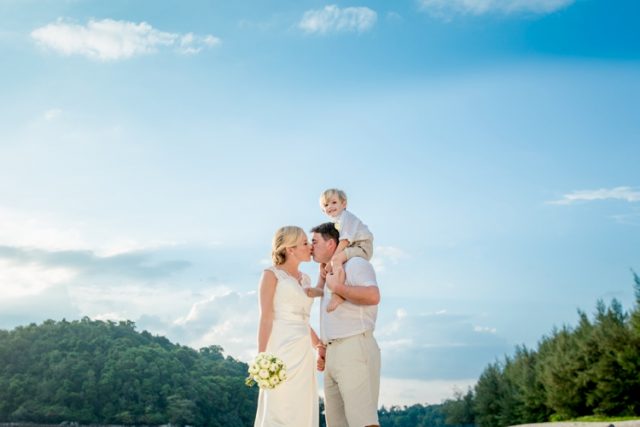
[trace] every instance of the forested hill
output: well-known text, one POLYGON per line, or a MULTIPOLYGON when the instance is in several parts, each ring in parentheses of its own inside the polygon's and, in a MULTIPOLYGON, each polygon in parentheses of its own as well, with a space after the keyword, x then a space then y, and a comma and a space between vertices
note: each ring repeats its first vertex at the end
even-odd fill
POLYGON ((636 304, 628 313, 615 298, 608 307, 602 300, 597 303, 595 315, 591 318, 584 312, 580 312, 577 326, 557 328, 539 342, 537 349, 529 349, 523 346, 516 349, 515 354, 486 367, 474 389, 443 404, 449 423, 472 423, 482 427, 504 427, 509 425, 564 420, 584 416, 599 416, 640 418, 640 277, 634 273, 636 304))
POLYGON ((0 422, 23 421, 46 423, 58 423, 66 421, 107 424, 167 424, 210 426, 252 426, 258 392, 243 385, 247 365, 229 357, 224 358, 221 347, 213 346, 197 351, 191 348, 174 344, 162 337, 153 336, 147 332, 136 332, 134 322, 101 322, 85 318, 79 321, 47 321, 42 324, 19 327, 11 331, 0 330, 0 422))

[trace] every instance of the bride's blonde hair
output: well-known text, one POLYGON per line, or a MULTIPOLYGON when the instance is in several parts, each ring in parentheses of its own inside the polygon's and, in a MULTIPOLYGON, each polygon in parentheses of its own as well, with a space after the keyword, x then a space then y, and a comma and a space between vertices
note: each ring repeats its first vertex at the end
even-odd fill
POLYGON ((286 249, 295 246, 296 246, 299 237, 306 234, 302 228, 295 226, 284 226, 277 230, 273 238, 272 245, 272 260, 275 266, 282 265, 286 260, 286 249))

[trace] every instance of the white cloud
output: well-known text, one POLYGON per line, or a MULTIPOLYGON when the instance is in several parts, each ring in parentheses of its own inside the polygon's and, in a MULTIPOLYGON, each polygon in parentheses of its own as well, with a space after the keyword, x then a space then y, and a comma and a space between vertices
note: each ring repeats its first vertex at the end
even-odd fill
POLYGON ((631 187, 625 186, 621 186, 610 189, 582 190, 563 195, 562 199, 548 202, 550 204, 567 205, 581 201, 592 201, 613 199, 614 200, 623 200, 629 202, 640 202, 640 190, 636 190, 631 187))
POLYGON ((436 16, 443 17, 447 17, 453 14, 464 14, 481 15, 491 13, 501 13, 506 14, 523 13, 546 14, 551 13, 571 5, 576 0, 419 0, 420 8, 436 16))
POLYGON ((488 333, 495 334, 497 331, 497 329, 495 328, 483 326, 477 326, 474 326, 473 330, 476 332, 483 333, 488 333))
POLYGON ((386 270, 386 266, 390 263, 396 265, 403 259, 409 256, 401 249, 396 247, 390 246, 376 246, 374 250, 374 255, 371 262, 377 272, 383 272, 386 270))
MULTIPOLYGON (((164 324, 170 325, 182 313, 188 310, 191 305, 202 297, 189 289, 181 289, 179 282, 167 282, 147 284, 132 280, 121 280, 112 285, 109 280, 97 279, 91 281, 85 280, 81 283, 77 282, 69 286, 70 298, 74 305, 83 316, 88 316, 92 318, 125 319, 135 320, 145 316, 152 316, 163 320, 164 324)), ((155 333, 165 333, 166 329, 151 330, 155 333)), ((182 343, 186 342, 182 337, 178 337, 182 343)))
POLYGON ((613 219, 620 224, 636 226, 640 226, 640 210, 636 210, 632 213, 612 215, 613 219))
POLYGON ((145 22, 138 23, 108 19, 97 21, 92 19, 85 25, 73 24, 61 20, 36 29, 31 34, 32 38, 45 47, 66 55, 82 55, 92 59, 103 61, 110 61, 130 58, 137 55, 153 53, 162 48, 174 48, 179 52, 185 54, 194 54, 200 52, 203 48, 215 46, 220 43, 220 39, 211 35, 197 36, 192 33, 185 34, 165 32, 156 29, 145 22))
POLYGON ((48 121, 52 121, 58 117, 62 114, 62 110, 57 108, 56 108, 45 111, 44 116, 45 120, 48 121))
MULTIPOLYGON (((100 257, 105 257, 134 252, 144 252, 179 246, 182 242, 156 239, 143 242, 133 238, 128 234, 126 236, 118 234, 112 230, 105 231, 100 229, 100 225, 84 221, 78 221, 61 218, 54 214, 41 211, 30 211, 0 206, 0 245, 52 251, 72 250, 90 250, 100 257)), ((217 246, 215 242, 210 245, 217 246)))
POLYGON ((195 348, 199 348, 215 344, 222 345, 226 353, 242 360, 248 361, 255 356, 256 348, 256 334, 258 318, 258 306, 257 295, 255 291, 245 292, 225 291, 227 292, 218 292, 193 303, 186 316, 178 317, 169 325, 164 326, 165 331, 170 337, 195 348))
POLYGON ((22 211, 7 208, 0 206, 0 245, 7 245, 19 247, 37 247, 42 249, 57 250, 86 248, 87 244, 81 232, 73 225, 64 223, 48 214, 22 211))
POLYGON ((417 403, 424 404, 435 404, 440 403, 444 400, 453 397, 456 391, 461 391, 465 392, 469 387, 473 387, 477 381, 476 379, 444 380, 428 380, 387 378, 383 376, 381 379, 379 405, 388 408, 394 405, 404 405, 409 406, 417 403))
POLYGON ((203 48, 208 47, 213 47, 221 43, 220 39, 216 37, 210 35, 203 37, 196 36, 192 33, 188 33, 180 37, 180 41, 178 49, 179 52, 185 54, 196 54, 200 52, 203 48))
POLYGON ((105 313, 100 313, 90 317, 94 320, 107 321, 114 321, 116 322, 121 321, 125 321, 129 320, 120 313, 116 312, 109 312, 105 313))
POLYGON ((327 5, 323 9, 306 11, 298 24, 299 28, 308 33, 313 33, 324 34, 332 32, 363 32, 369 30, 375 25, 377 18, 377 13, 366 7, 348 7, 342 9, 335 5, 327 5))
POLYGON ((403 20, 403 16, 396 12, 390 11, 391 12, 387 12, 386 16, 387 20, 394 22, 399 22, 403 20))
MULTIPOLYGON (((62 318, 73 319, 81 318, 81 314, 73 304, 70 298, 68 286, 63 285, 49 287, 38 294, 32 294, 12 297, 5 294, 0 298, 0 328, 5 329, 10 329, 18 325, 25 325, 34 322, 40 322, 49 319, 61 320, 62 318)), ((0 279, 0 284, 5 285, 4 279, 0 279)))
POLYGON ((394 319, 389 323, 379 325, 376 334, 384 359, 383 375, 394 378, 429 380, 454 380, 477 377, 486 365, 500 355, 506 353, 509 349, 507 342, 497 334, 495 328, 485 326, 479 327, 474 325, 475 316, 451 314, 444 310, 432 313, 411 313, 408 309, 401 308, 396 311, 394 319))
POLYGON ((2 298, 18 298, 33 295, 38 295, 55 286, 62 283, 66 283, 76 276, 76 272, 72 269, 60 267, 40 265, 36 263, 18 264, 0 257, 0 284, 2 284, 2 298))

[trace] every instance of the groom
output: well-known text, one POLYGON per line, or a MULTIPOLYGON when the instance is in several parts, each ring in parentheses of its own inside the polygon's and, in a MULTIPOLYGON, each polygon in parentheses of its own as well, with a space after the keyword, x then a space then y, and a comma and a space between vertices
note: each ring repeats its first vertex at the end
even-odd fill
MULTIPOLYGON (((377 414, 380 376, 380 350, 373 335, 377 314, 377 306, 380 300, 380 295, 373 266, 366 259, 355 257, 348 260, 344 265, 344 271, 326 276, 326 287, 346 300, 330 313, 325 311, 330 299, 327 295, 322 298, 321 311, 321 338, 326 347, 320 346, 319 351, 318 369, 324 369, 325 412, 327 427, 360 427, 379 426, 377 414)), ((330 222, 312 228, 312 252, 314 261, 324 264, 329 263, 339 243, 339 233, 334 224, 330 222)))

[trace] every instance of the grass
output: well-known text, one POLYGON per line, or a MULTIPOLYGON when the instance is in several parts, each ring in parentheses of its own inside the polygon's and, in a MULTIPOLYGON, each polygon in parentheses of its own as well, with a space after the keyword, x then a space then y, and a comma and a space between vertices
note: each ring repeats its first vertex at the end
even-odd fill
POLYGON ((550 421, 553 422, 612 422, 623 421, 640 420, 640 416, 632 416, 612 417, 592 415, 588 416, 583 416, 575 418, 567 418, 561 417, 557 415, 552 415, 550 421))
POLYGON ((640 418, 637 416, 615 417, 600 416, 593 415, 591 416, 587 416, 579 417, 570 421, 585 422, 601 422, 618 421, 622 421, 637 420, 640 418))

